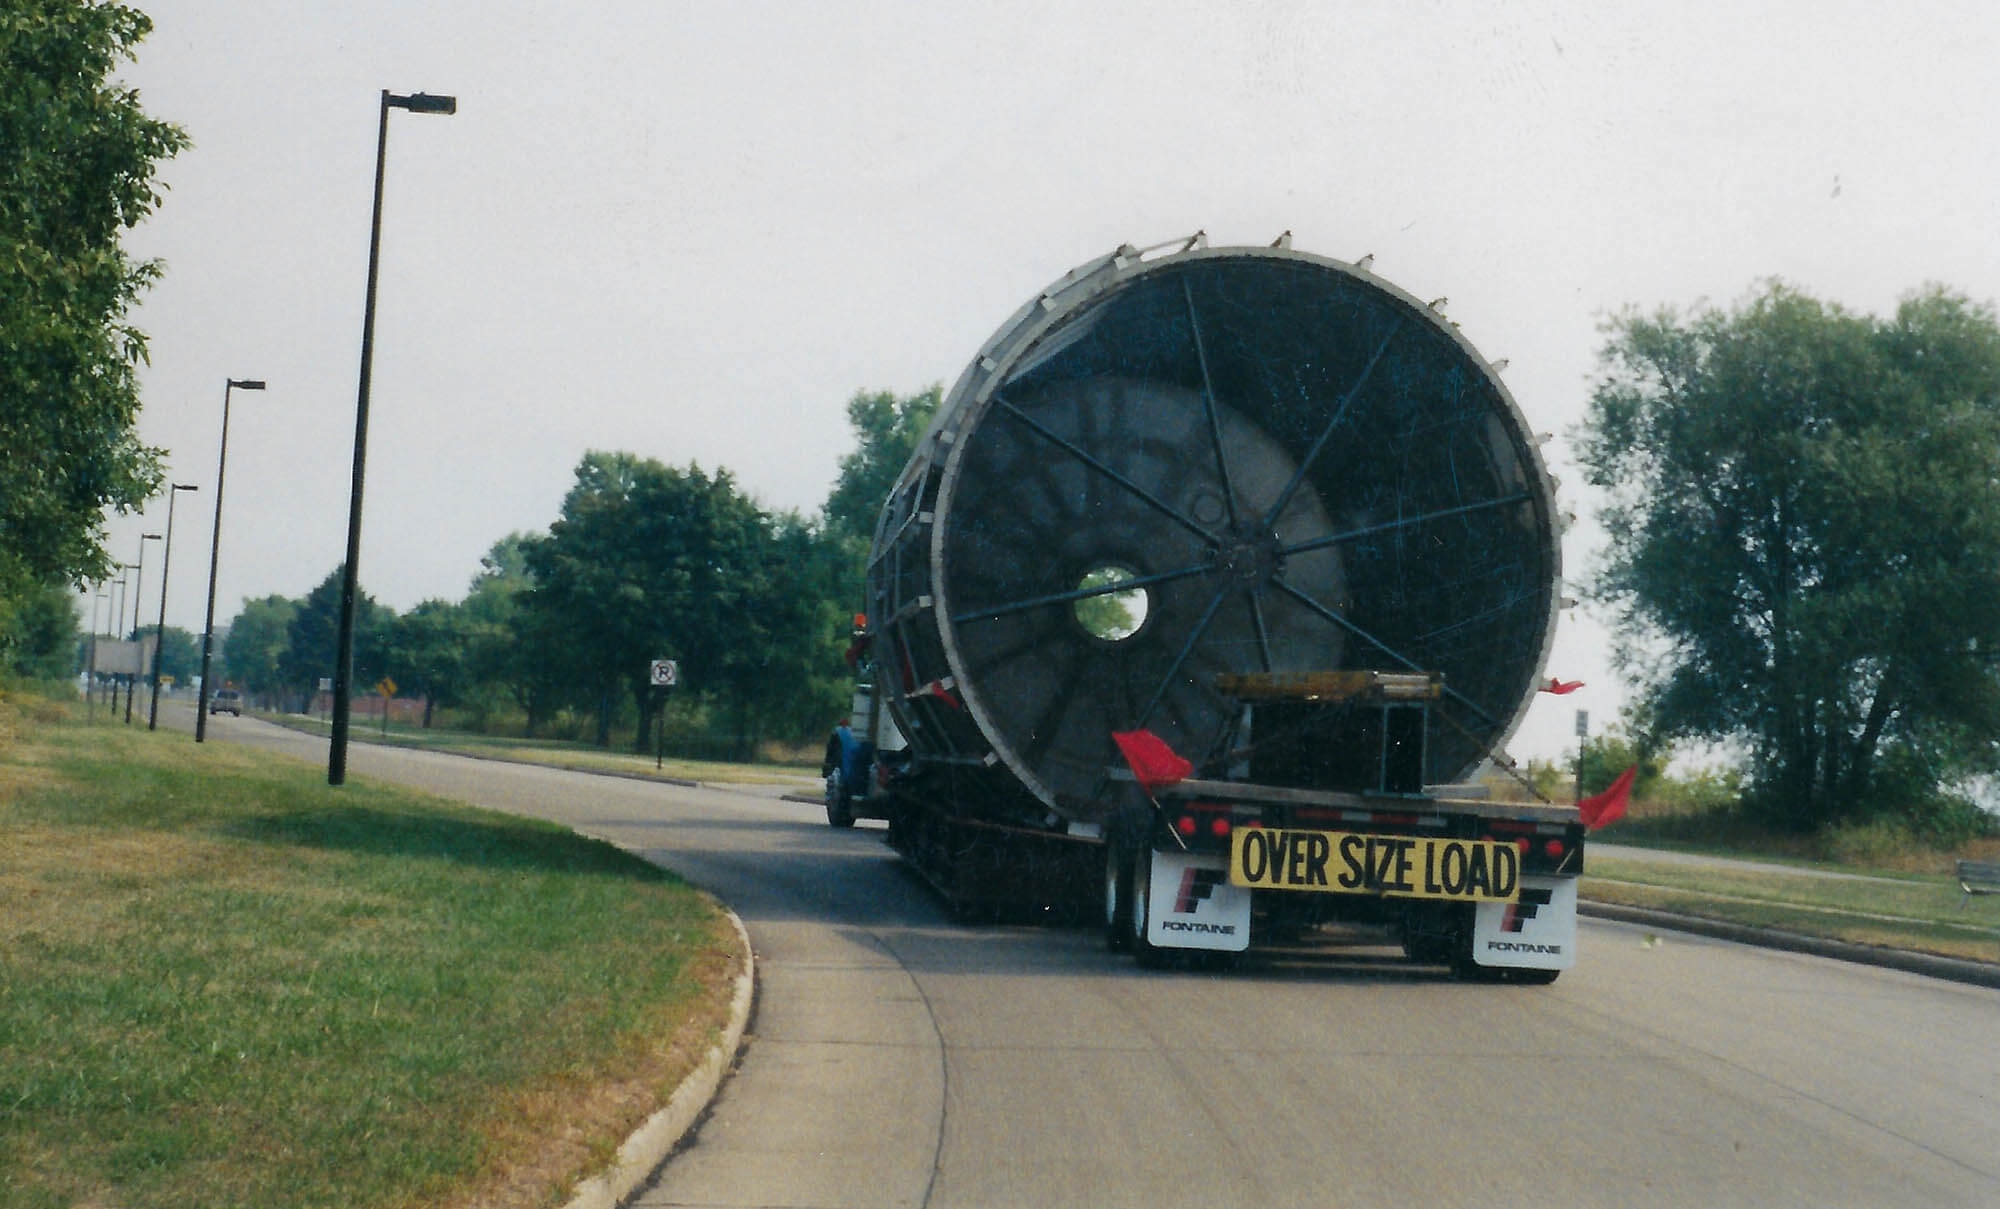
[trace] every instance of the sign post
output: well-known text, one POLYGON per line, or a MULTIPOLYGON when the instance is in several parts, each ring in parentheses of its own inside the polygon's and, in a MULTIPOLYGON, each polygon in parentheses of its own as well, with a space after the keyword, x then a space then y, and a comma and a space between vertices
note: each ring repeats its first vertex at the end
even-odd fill
POLYGON ((1584 745, 1589 735, 1589 715, 1587 710, 1577 710, 1575 716, 1575 733, 1579 741, 1576 765, 1575 781, 1576 799, 1580 804, 1584 794, 1582 777, 1584 765, 1584 745))
POLYGON ((381 697, 382 703, 381 734, 386 738, 388 723, 389 706, 398 687, 392 678, 385 675, 375 686, 381 697))
POLYGON ((664 703, 668 691, 678 683, 678 661, 667 659, 657 659, 649 663, 649 683, 657 692, 658 705, 656 709, 656 772, 663 768, 664 703))

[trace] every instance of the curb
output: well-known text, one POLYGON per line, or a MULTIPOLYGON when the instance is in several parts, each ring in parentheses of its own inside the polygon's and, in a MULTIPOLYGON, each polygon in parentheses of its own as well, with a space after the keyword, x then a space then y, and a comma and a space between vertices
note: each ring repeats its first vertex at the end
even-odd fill
POLYGON ((1835 940, 1634 906, 1579 900, 1578 913, 1585 916, 1679 931, 1739 943, 1882 967, 2000 990, 2000 964, 1995 964, 1835 940))
POLYGON ((678 1085, 665 1106, 646 1120, 620 1147, 608 1170, 580 1181, 564 1209, 617 1209, 645 1187, 701 1120, 728 1072, 732 1069, 745 1035, 754 999, 755 981, 755 956, 742 921, 733 910, 722 907, 743 946, 744 967, 736 977, 728 1024, 701 1064, 678 1085))

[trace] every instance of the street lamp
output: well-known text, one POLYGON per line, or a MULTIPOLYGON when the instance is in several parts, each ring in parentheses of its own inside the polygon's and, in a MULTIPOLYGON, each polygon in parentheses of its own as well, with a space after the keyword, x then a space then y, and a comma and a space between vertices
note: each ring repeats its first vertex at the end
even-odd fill
POLYGON ((344 785, 349 725, 355 615, 358 590, 358 565, 372 361, 372 349, 377 285, 388 114, 392 107, 415 113, 455 114, 456 97, 421 93, 400 96, 383 89, 381 99, 359 375, 349 517, 337 641, 328 772, 329 785, 344 785))
POLYGON ((94 708, 98 690, 96 662, 99 636, 101 632, 99 620, 99 602, 108 602, 110 597, 107 585, 102 580, 95 585, 92 607, 92 627, 89 657, 89 671, 87 685, 87 720, 94 722, 94 708))
MULTIPOLYGON (((138 561, 135 565, 135 576, 133 590, 133 632, 136 638, 138 631, 138 622, 142 605, 143 561, 145 542, 153 540, 161 540, 161 533, 141 533, 138 561)), ((124 721, 128 726, 132 720, 133 699, 138 676, 136 666, 128 680, 124 721)), ((143 639, 138 639, 140 649, 143 650, 143 639)), ((157 664, 157 641, 154 658, 157 664)))
POLYGON ((261 380, 226 379, 225 394, 215 500, 214 525, 211 544, 211 558, 201 655, 200 684, 198 690, 195 742, 205 741, 205 727, 210 686, 209 680, 213 642, 213 624, 224 480, 231 391, 237 389, 264 391, 267 384, 261 380))
POLYGON ((198 485, 170 483, 169 510, 163 553, 159 616, 156 628, 156 643, 152 668, 148 729, 156 731, 160 686, 160 658, 164 642, 164 630, 168 583, 170 571, 171 543, 173 528, 174 502, 181 491, 198 491, 198 485))
MULTIPOLYGON (((133 569, 132 564, 116 564, 121 573, 116 583, 117 595, 113 598, 115 615, 113 640, 121 643, 125 641, 123 635, 127 632, 124 625, 125 611, 130 574, 133 569)), ((110 706, 115 717, 118 703, 116 672, 113 676, 111 685, 110 706)))

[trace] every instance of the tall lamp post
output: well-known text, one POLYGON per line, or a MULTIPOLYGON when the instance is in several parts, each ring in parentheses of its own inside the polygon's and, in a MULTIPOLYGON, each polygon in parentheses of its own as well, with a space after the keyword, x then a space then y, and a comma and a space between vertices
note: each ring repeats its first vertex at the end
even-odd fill
POLYGON ((92 627, 89 656, 89 670, 87 684, 87 719, 93 723, 96 697, 98 693, 96 661, 99 637, 101 630, 99 619, 99 602, 109 602, 109 593, 104 581, 95 585, 92 607, 92 627))
MULTIPOLYGON (((126 590, 129 585, 130 573, 133 569, 132 564, 117 564, 121 574, 115 584, 117 592, 113 599, 115 616, 114 627, 114 641, 125 642, 124 635, 127 631, 124 623, 127 594, 126 590)), ((109 703, 115 720, 115 716, 118 705, 118 688, 117 673, 113 673, 109 703)))
POLYGON ((415 113, 456 114, 456 97, 421 93, 400 96, 383 89, 381 98, 357 401, 349 518, 338 628, 328 772, 329 785, 344 785, 349 727, 356 599, 358 592, 358 564, 372 361, 372 348, 377 285, 388 114, 393 107, 415 113))
POLYGON ((267 384, 261 380, 226 379, 225 394, 215 497, 214 524, 211 545, 211 560, 201 654, 200 683, 198 691, 195 742, 205 741, 207 703, 210 692, 210 672, 213 643, 213 625, 224 480, 231 391, 237 389, 264 391, 267 384))
POLYGON ((156 730, 161 677, 160 672, 161 653, 164 645, 164 628, 168 586, 170 571, 171 543, 173 528, 174 502, 181 491, 198 491, 198 485, 172 483, 169 492, 169 512, 163 549, 159 615, 156 627, 156 643, 151 672, 151 683, 148 730, 156 730))
MULTIPOLYGON (((139 545, 138 561, 135 565, 135 576, 133 590, 133 634, 137 635, 142 599, 144 543, 154 540, 161 540, 162 535, 155 533, 142 533, 139 545)), ((129 726, 132 720, 133 700, 138 676, 136 667, 128 681, 124 722, 129 726)), ((143 639, 138 639, 141 651, 143 651, 143 639)), ((154 658, 157 664, 157 641, 154 658)))

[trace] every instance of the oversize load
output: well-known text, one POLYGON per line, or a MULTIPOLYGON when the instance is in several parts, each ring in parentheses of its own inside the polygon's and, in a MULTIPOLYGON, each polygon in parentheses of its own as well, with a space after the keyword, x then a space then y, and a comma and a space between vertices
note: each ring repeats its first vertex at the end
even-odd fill
POLYGON ((1280 889, 1478 902, 1513 902, 1519 897, 1519 852, 1511 845, 1490 841, 1241 827, 1233 834, 1229 870, 1231 884, 1257 889, 1280 889))

